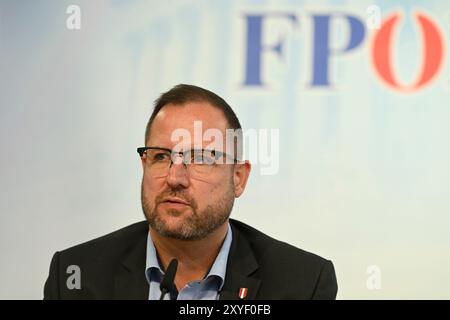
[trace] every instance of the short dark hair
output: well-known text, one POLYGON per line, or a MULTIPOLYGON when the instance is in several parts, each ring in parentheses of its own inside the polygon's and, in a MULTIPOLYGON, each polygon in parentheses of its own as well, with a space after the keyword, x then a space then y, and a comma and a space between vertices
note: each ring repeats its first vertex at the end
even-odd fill
POLYGON ((228 128, 242 130, 240 122, 235 113, 225 100, 213 92, 197 86, 185 84, 178 84, 168 91, 162 94, 154 103, 154 109, 147 124, 145 134, 145 144, 149 137, 151 126, 156 116, 163 107, 169 104, 179 105, 191 102, 206 102, 223 111, 225 117, 228 123, 228 128))

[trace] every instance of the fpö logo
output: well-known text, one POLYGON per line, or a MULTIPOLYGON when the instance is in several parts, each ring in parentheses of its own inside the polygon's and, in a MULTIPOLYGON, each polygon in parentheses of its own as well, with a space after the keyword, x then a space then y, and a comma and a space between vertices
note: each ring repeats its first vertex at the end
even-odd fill
MULTIPOLYGON (((369 62, 373 67, 372 69, 378 80, 395 92, 409 93, 419 91, 432 83, 441 70, 444 60, 444 44, 443 35, 438 24, 428 15, 421 10, 415 10, 411 17, 417 31, 413 37, 417 42, 417 47, 421 47, 421 52, 412 52, 418 57, 418 63, 412 67, 417 76, 414 80, 407 82, 399 82, 394 61, 395 48, 398 48, 402 41, 398 35, 402 20, 406 18, 401 11, 394 11, 380 18, 380 13, 375 11, 372 16, 368 16, 366 20, 351 14, 343 13, 321 14, 312 14, 311 35, 312 39, 311 60, 307 62, 311 67, 311 78, 307 80, 310 87, 321 88, 328 88, 332 86, 330 78, 330 64, 335 63, 335 58, 354 52, 360 48, 366 40, 369 47, 369 62), (338 47, 332 45, 332 23, 334 19, 339 20, 347 25, 346 43, 338 47), (366 27, 372 21, 371 33, 370 35, 366 27)), ((265 55, 270 54, 278 56, 279 61, 283 61, 287 39, 282 36, 271 44, 267 44, 264 40, 265 25, 269 19, 282 19, 294 29, 300 28, 300 22, 297 15, 289 13, 267 13, 263 14, 244 14, 246 30, 244 76, 243 85, 247 87, 261 86, 265 85, 261 74, 264 67, 265 55)), ((399 57, 411 55, 411 52, 398 52, 399 57)))

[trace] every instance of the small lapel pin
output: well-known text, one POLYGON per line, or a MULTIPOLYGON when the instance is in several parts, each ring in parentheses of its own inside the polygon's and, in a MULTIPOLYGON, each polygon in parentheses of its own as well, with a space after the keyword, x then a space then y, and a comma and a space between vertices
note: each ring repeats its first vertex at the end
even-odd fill
POLYGON ((240 288, 239 293, 239 298, 241 299, 243 299, 247 296, 248 288, 240 288))

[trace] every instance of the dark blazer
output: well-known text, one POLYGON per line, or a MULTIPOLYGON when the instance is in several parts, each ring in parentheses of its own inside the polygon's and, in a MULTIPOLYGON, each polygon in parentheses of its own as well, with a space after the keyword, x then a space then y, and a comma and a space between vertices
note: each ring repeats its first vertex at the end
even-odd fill
MULTIPOLYGON (((230 219, 233 235, 228 261, 224 286, 220 294, 220 299, 230 300, 239 299, 239 288, 248 288, 246 299, 335 299, 337 292, 337 283, 333 263, 313 254, 276 240, 241 222, 230 219)), ((148 230, 148 223, 144 220, 107 235, 54 254, 50 267, 49 275, 44 287, 44 299, 148 299, 149 286, 145 277, 146 249, 148 230), (72 264, 80 267, 81 289, 69 289, 67 282, 73 271, 66 272, 72 264)))

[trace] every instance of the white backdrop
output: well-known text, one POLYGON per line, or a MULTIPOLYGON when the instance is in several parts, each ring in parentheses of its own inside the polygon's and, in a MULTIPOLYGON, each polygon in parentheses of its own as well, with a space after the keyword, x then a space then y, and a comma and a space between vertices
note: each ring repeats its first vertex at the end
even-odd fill
MULTIPOLYGON (((420 68, 423 47, 417 25, 412 17, 414 10, 426 13, 442 31, 444 49, 450 42, 450 3, 446 1, 208 1, 204 0, 132 1, 105 0, 85 1, 0 1, 0 215, 0 298, 41 299, 52 254, 143 219, 140 204, 141 167, 135 148, 142 145, 145 126, 152 109, 152 101, 162 92, 179 83, 197 84, 218 93, 232 105, 245 129, 280 129, 280 171, 274 175, 261 175, 258 165, 254 167, 246 192, 236 203, 232 217, 250 224, 272 236, 332 260, 337 271, 340 299, 450 298, 449 211, 450 200, 449 104, 448 53, 445 49, 441 69, 427 86, 407 93, 386 86, 371 65, 371 45, 376 30, 365 29, 363 38, 356 48, 330 58, 330 85, 316 86, 312 84, 314 48, 323 35, 314 34, 314 17, 343 13, 355 16, 365 24, 369 5, 378 5, 382 19, 393 12, 401 12, 403 20, 396 35, 393 61, 402 83, 410 83, 420 68), (261 85, 246 85, 249 16, 269 17, 262 31, 262 42, 266 45, 261 64, 261 85), (81 11, 81 29, 67 29, 67 7, 76 4, 81 11), (277 41, 283 44, 278 52, 267 48, 277 41)), ((330 32, 330 42, 339 47, 349 39, 349 24, 342 20, 330 32)))

